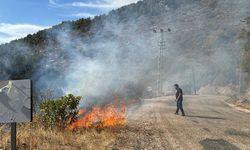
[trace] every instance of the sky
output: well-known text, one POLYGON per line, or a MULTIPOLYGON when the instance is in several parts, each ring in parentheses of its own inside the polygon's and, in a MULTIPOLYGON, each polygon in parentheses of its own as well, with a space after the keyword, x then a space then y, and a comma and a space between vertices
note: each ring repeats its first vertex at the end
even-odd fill
POLYGON ((113 9, 139 1, 140 0, 0 0, 0 44, 6 43, 12 40, 24 37, 28 34, 31 34, 43 29, 48 28, 59 23, 63 21, 70 20, 76 20, 80 18, 85 18, 89 17, 93 18, 94 16, 106 13, 113 9))

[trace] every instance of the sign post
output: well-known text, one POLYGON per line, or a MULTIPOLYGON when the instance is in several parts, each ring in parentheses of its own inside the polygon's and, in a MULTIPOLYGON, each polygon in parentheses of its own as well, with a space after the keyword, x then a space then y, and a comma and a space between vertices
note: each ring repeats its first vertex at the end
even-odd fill
POLYGON ((5 81, 0 81, 0 123, 9 123, 11 126, 11 150, 15 150, 17 149, 16 142, 16 123, 27 122, 31 122, 32 120, 32 110, 31 89, 31 81, 29 80, 7 80, 5 81))
POLYGON ((11 150, 16 150, 16 123, 11 123, 11 150))

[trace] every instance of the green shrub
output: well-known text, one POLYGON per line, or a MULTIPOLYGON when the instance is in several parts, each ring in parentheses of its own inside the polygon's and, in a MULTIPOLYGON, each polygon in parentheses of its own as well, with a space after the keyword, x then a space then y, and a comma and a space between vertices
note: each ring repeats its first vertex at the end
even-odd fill
POLYGON ((40 110, 39 113, 39 118, 42 122, 45 127, 51 128, 56 126, 61 128, 65 128, 76 119, 78 111, 77 108, 81 99, 81 97, 79 96, 75 96, 71 94, 68 95, 63 97, 62 97, 59 99, 54 100, 50 100, 43 102, 39 105, 40 110))

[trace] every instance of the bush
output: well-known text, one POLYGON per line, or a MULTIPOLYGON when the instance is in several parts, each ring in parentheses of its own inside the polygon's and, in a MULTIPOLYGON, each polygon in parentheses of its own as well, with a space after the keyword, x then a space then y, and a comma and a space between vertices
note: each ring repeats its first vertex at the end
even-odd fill
POLYGON ((39 114, 39 118, 43 123, 44 126, 47 127, 51 128, 56 126, 61 128, 65 128, 75 120, 77 116, 78 111, 77 108, 81 99, 81 97, 79 96, 75 96, 71 94, 70 93, 69 95, 62 97, 59 99, 54 100, 50 100, 43 102, 39 105, 40 110, 39 114))

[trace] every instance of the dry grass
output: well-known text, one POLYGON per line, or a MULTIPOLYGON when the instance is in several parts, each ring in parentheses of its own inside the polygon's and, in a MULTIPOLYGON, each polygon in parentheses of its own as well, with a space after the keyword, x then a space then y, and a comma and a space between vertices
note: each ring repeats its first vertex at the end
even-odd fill
MULTIPOLYGON (((145 122, 135 123, 121 127, 100 129, 83 129, 74 131, 66 130, 52 129, 54 130, 47 130, 40 125, 35 122, 34 123, 19 125, 17 128, 18 131, 17 136, 17 145, 18 150, 105 150, 117 150, 124 149, 128 150, 141 149, 163 149, 161 142, 161 131, 154 127, 154 123, 145 122)), ((9 133, 1 133, 0 150, 6 149, 9 150, 11 145, 8 142, 10 138, 9 133)))
POLYGON ((249 100, 244 102, 242 102, 236 97, 232 97, 229 99, 225 101, 236 106, 237 107, 250 110, 250 105, 249 100))
MULTIPOLYGON (((95 129, 84 129, 75 131, 55 129, 49 129, 51 130, 46 129, 37 122, 23 124, 17 126, 17 143, 18 149, 30 149, 35 150, 33 149, 45 150, 62 149, 67 150, 92 149, 96 150, 96 149, 100 150, 104 149, 109 145, 115 141, 116 136, 110 129, 106 129, 99 131, 95 129)), ((0 149, 10 149, 9 138, 10 140, 9 132, 5 129, 3 129, 7 127, 2 126, 0 129, 0 149)))
POLYGON ((242 108, 250 110, 250 104, 248 104, 236 103, 235 105, 242 108))

